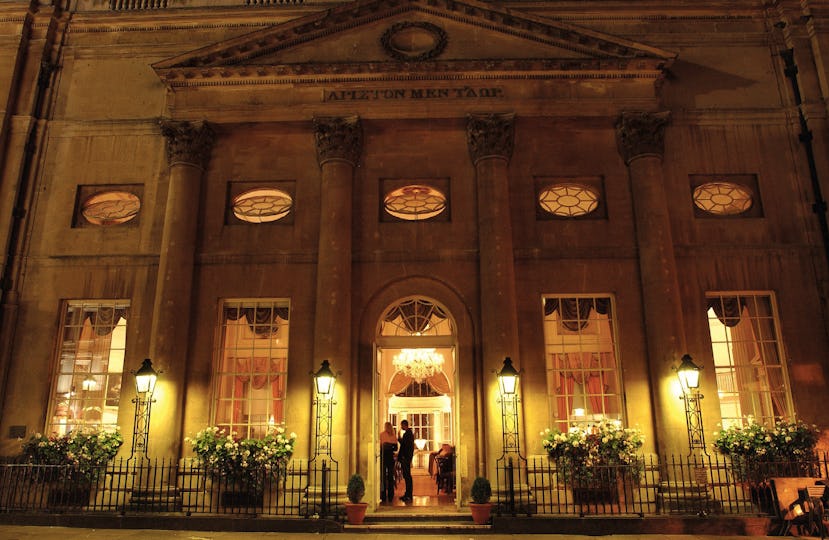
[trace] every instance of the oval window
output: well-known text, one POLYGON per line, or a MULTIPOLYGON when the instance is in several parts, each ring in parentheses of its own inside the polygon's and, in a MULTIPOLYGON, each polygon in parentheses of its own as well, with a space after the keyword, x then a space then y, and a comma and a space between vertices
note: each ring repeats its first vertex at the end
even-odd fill
POLYGON ((446 198, 444 194, 433 187, 422 185, 410 185, 392 191, 385 196, 384 201, 385 210, 391 215, 400 219, 412 221, 429 219, 442 213, 446 207, 446 198))
POLYGON ((233 199, 232 208, 234 216, 240 220, 251 223, 263 223, 277 221, 287 216, 292 208, 292 197, 287 193, 281 190, 273 188, 257 188, 238 195, 233 199))
POLYGON ((539 204, 546 211, 554 215, 564 217, 577 217, 586 215, 597 209, 599 201, 599 192, 594 188, 583 184, 571 183, 563 183, 548 186, 541 190, 538 197, 539 204))
POLYGON ((111 226, 126 223, 132 220, 138 215, 141 205, 139 197, 135 194, 124 191, 107 191, 94 194, 84 201, 81 208, 82 216, 91 224, 103 226, 111 226))
POLYGON ((746 213, 753 205, 753 194, 750 188, 744 185, 723 181, 716 181, 703 184, 695 188, 693 192, 693 201, 698 208, 710 214, 726 216, 746 213))

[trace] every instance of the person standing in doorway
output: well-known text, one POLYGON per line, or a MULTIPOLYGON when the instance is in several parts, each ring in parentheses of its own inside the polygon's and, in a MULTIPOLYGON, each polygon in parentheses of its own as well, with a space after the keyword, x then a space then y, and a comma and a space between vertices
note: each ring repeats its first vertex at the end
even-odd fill
POLYGON ((405 491, 404 495, 400 500, 404 502, 413 502, 413 482, 411 472, 411 466, 415 447, 414 442, 414 435, 407 420, 402 420, 400 426, 403 432, 399 440, 400 448, 398 454, 398 462, 400 462, 402 475, 405 482, 405 491))
POLYGON ((393 502, 395 487, 395 464, 394 453, 398 446, 398 442, 394 427, 391 422, 385 422, 384 429, 380 434, 381 456, 381 468, 382 472, 381 483, 381 501, 386 502, 393 502))

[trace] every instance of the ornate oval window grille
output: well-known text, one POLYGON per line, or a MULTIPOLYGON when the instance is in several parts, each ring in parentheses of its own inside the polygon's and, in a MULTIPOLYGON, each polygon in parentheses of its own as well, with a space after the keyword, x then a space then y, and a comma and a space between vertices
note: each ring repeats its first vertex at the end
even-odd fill
POLYGON ((233 198, 232 210, 235 217, 242 221, 250 223, 264 223, 277 221, 284 218, 291 212, 293 201, 289 194, 281 190, 273 188, 257 188, 242 193, 233 198))
POLYGON ((392 191, 384 197, 384 209, 391 215, 400 219, 411 221, 416 221, 430 219, 442 213, 446 208, 446 198, 443 193, 433 187, 421 185, 410 185, 392 191))
POLYGON ((599 192, 594 188, 583 184, 573 183, 563 183, 548 186, 540 191, 538 198, 541 208, 554 215, 564 217, 580 217, 595 211, 599 203, 599 192))
POLYGON ((725 216, 738 215, 747 212, 753 206, 753 194, 751 189, 745 185, 724 181, 716 181, 703 184, 695 188, 693 192, 693 201, 698 208, 710 214, 725 216))
POLYGON ((81 213, 85 220, 94 225, 107 226, 112 226, 126 223, 132 220, 138 215, 141 205, 139 197, 131 192, 112 190, 97 193, 87 198, 82 204, 81 213))

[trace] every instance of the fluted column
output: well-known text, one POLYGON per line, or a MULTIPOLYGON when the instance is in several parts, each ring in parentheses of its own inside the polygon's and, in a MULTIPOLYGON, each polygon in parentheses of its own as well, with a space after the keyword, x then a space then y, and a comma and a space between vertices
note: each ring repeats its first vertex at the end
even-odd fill
POLYGON ((672 370, 686 351, 682 308, 669 212, 662 166, 665 127, 669 121, 669 113, 630 112, 622 114, 616 125, 619 150, 628 167, 633 200, 649 364, 659 450, 674 453, 687 453, 684 415, 681 402, 674 393, 675 376, 672 370))
POLYGON ((513 152, 514 129, 513 114, 469 115, 467 126, 467 139, 470 156, 476 172, 479 243, 479 267, 481 294, 482 371, 484 408, 486 424, 483 428, 487 435, 487 475, 493 475, 495 460, 502 455, 501 413, 498 398, 497 384, 494 373, 502 367, 504 358, 510 356, 519 368, 517 315, 513 242, 510 211, 508 165, 513 152))
MULTIPOLYGON (((338 375, 332 423, 332 446, 335 460, 344 456, 338 453, 350 448, 347 436, 350 427, 347 421, 347 390, 351 387, 349 374, 353 373, 351 349, 352 226, 352 193, 353 173, 362 149, 362 132, 359 118, 315 118, 314 123, 317 155, 321 173, 320 229, 318 250, 316 303, 314 331, 314 369, 326 358, 338 375)), ((349 451, 350 457, 356 454, 349 451)))
POLYGON ((166 149, 169 168, 169 181, 160 252, 150 342, 150 357, 155 368, 162 371, 156 392, 157 403, 153 408, 148 441, 148 456, 153 457, 172 457, 180 454, 185 368, 188 361, 188 346, 190 323, 191 299, 201 184, 203 172, 208 162, 213 141, 213 132, 206 123, 161 121, 161 130, 167 141, 166 149))

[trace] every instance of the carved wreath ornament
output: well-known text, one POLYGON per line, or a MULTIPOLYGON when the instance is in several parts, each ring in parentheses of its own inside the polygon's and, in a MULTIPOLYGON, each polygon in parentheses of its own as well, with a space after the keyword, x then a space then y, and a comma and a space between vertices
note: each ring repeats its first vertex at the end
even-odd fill
POLYGON ((438 57, 445 49, 447 42, 447 36, 444 30, 433 24, 426 22, 420 22, 404 21, 393 25, 385 31, 381 38, 381 44, 384 50, 394 59, 407 62, 424 61, 438 57))

